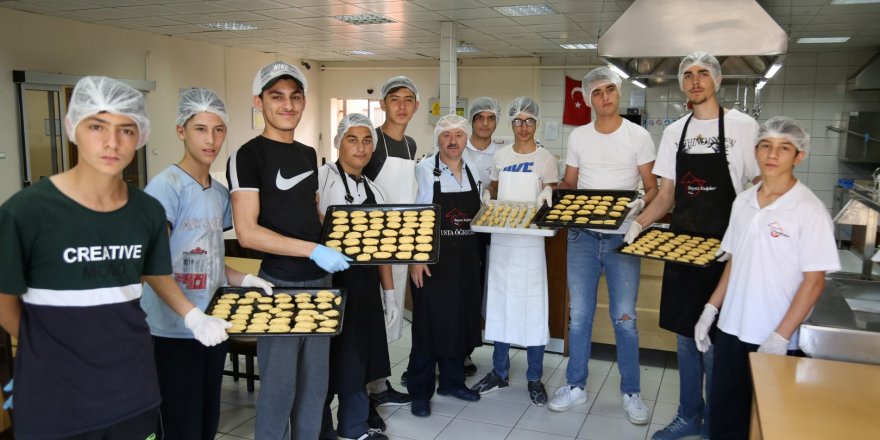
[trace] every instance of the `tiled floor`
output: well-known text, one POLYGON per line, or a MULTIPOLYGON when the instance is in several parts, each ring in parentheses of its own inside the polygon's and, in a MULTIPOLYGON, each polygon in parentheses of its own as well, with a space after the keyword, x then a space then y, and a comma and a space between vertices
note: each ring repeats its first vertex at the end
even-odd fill
MULTIPOLYGON (((418 419, 410 414, 409 407, 380 407, 379 411, 385 419, 388 428, 385 433, 393 440, 451 440, 474 439, 542 440, 583 439, 609 440, 650 439, 651 435, 672 420, 678 405, 678 376, 674 353, 643 350, 640 357, 642 398, 651 411, 651 424, 638 426, 627 421, 620 405, 619 378, 613 346, 594 345, 587 384, 589 401, 561 414, 530 404, 525 381, 526 355, 524 350, 511 350, 511 387, 482 396, 481 401, 469 403, 452 398, 435 395, 432 401, 432 416, 418 419)), ((220 423, 217 440, 254 439, 255 403, 259 387, 257 382, 255 393, 247 393, 244 380, 236 382, 224 376, 220 423)), ((404 328, 404 337, 389 346, 392 369, 392 385, 399 390, 405 390, 399 383, 400 375, 405 369, 411 342, 409 328, 404 328)), ((560 355, 547 353, 544 359, 544 381, 550 395, 566 383, 565 372, 568 359, 560 355)), ((477 348, 472 357, 479 370, 476 376, 468 378, 467 385, 472 385, 491 369, 492 345, 477 348)))

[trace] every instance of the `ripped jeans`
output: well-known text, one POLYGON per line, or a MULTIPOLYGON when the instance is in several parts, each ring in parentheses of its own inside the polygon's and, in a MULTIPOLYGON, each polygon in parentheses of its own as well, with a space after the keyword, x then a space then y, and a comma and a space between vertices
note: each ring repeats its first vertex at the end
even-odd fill
POLYGON ((588 374, 588 363, 590 356, 593 321, 597 305, 597 292, 600 276, 604 273, 609 294, 609 311, 615 334, 618 368, 621 376, 620 391, 625 394, 640 393, 639 342, 636 321, 636 303, 638 292, 640 272, 640 261, 638 257, 620 254, 614 250, 623 243, 623 234, 606 234, 583 229, 569 229, 567 247, 567 278, 570 295, 570 310, 569 361, 566 372, 567 384, 585 388, 588 374))

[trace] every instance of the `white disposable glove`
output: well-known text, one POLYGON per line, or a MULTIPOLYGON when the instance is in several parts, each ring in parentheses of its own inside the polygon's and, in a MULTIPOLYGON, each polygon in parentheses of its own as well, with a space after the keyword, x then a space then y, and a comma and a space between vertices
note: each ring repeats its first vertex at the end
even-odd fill
POLYGON ((384 290, 383 295, 383 305, 386 328, 391 326, 400 315, 400 311, 396 299, 396 295, 394 290, 384 290))
POLYGON ((627 231, 624 236, 624 241, 628 244, 632 244, 633 242, 639 235, 642 232, 643 228, 640 223, 636 221, 632 221, 627 231))
POLYGON ((537 204, 540 209, 542 204, 546 204, 548 206, 552 206, 552 188, 548 186, 543 189, 539 195, 537 199, 537 204))
POLYGON ((731 255, 731 254, 728 253, 724 251, 719 248, 719 250, 715 252, 716 261, 721 262, 725 262, 729 260, 731 255))
POLYGON ((697 348, 700 352, 704 353, 708 351, 712 344, 708 334, 711 327, 718 313, 718 309, 708 302, 705 306, 695 327, 694 336, 697 348))
POLYGON ((274 284, 256 276, 250 274, 246 274, 241 283, 241 287, 254 287, 262 289, 269 295, 273 295, 273 290, 274 284))
POLYGON ((787 353, 789 341, 774 331, 768 337, 759 347, 757 352, 763 353, 767 353, 780 355, 784 355, 787 353))
POLYGON ((487 189, 482 191, 481 202, 485 205, 489 203, 491 199, 491 195, 490 191, 487 189))
POLYGON ((627 207, 633 210, 637 213, 641 212, 641 210, 645 207, 645 203, 643 199, 639 198, 632 201, 627 204, 627 207))
POLYGON ((225 330, 233 325, 222 319, 207 315, 195 306, 184 318, 185 326, 192 331, 196 339, 205 346, 215 346, 229 338, 225 330))

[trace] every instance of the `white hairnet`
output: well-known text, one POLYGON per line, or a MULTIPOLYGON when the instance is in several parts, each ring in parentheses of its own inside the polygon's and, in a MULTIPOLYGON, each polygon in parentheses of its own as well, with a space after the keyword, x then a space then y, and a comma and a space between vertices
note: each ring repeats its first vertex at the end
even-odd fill
POLYGON ((695 51, 686 55, 682 60, 679 67, 678 77, 680 88, 683 88, 684 74, 686 70, 695 65, 705 67, 710 73, 715 84, 715 91, 718 91, 721 85, 721 77, 722 73, 720 64, 714 56, 705 51, 695 51))
POLYGON ((377 142, 377 135, 370 119, 365 115, 358 113, 353 113, 345 116, 340 122, 337 129, 337 133, 334 139, 334 147, 338 149, 341 143, 349 129, 360 126, 369 128, 373 141, 372 148, 374 152, 375 150, 377 142))
POLYGON ((509 121, 511 121, 521 114, 525 115, 536 120, 540 120, 540 111, 539 106, 536 101, 529 97, 518 97, 509 103, 507 111, 509 121))
POLYGON ((182 126, 191 118, 197 114, 207 112, 215 114, 221 118, 224 124, 228 125, 228 118, 226 108, 224 103, 216 93, 208 89, 202 88, 188 89, 180 95, 179 105, 176 120, 176 125, 182 126))
POLYGON ((468 139, 472 136, 472 128, 470 122, 465 118, 454 113, 452 113, 441 117, 435 126, 433 134, 434 140, 434 148, 439 148, 439 137, 443 132, 456 129, 460 129, 464 131, 468 139))
POLYGON ((75 86, 70 99, 66 119, 69 124, 68 136, 74 143, 78 143, 76 139, 76 128, 83 119, 104 112, 125 116, 131 119, 138 127, 139 137, 137 147, 142 147, 146 144, 150 134, 150 123, 147 113, 143 94, 132 87, 117 80, 101 76, 87 76, 80 79, 75 86))
POLYGON ((495 116, 496 120, 500 120, 501 107, 498 101, 490 97, 477 97, 472 103, 469 109, 468 116, 468 120, 472 122, 474 117, 475 116, 480 113, 486 111, 492 112, 495 116))
POLYGON ((806 129, 797 121, 791 118, 784 116, 774 116, 760 125, 758 136, 758 142, 764 139, 771 138, 783 138, 789 141, 800 151, 808 152, 810 141, 810 136, 806 129))
POLYGON ((382 99, 385 99, 392 90, 397 88, 404 87, 410 90, 415 95, 416 101, 419 101, 419 93, 413 81, 405 76, 395 76, 385 81, 382 87, 381 92, 382 99))
POLYGON ((584 95, 584 99, 587 103, 591 103, 591 96, 593 91, 608 84, 615 84, 619 92, 622 82, 621 77, 611 69, 603 66, 593 69, 584 76, 582 82, 582 91, 584 95))
POLYGON ((302 93, 306 95, 307 82, 303 73, 296 67, 284 62, 279 61, 270 64, 259 70, 255 76, 252 91, 254 96, 259 96, 262 92, 264 87, 273 80, 282 76, 290 76, 300 84, 302 88, 302 93))

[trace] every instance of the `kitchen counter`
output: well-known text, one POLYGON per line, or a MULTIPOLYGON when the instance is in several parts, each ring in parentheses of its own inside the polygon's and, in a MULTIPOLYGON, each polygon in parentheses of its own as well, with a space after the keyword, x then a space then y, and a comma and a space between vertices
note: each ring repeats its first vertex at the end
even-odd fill
POLYGON ((754 395, 750 439, 764 439, 769 440, 786 439, 858 439, 877 438, 880 427, 880 419, 877 415, 877 410, 880 406, 880 366, 756 353, 750 353, 750 362, 754 386, 754 395))

